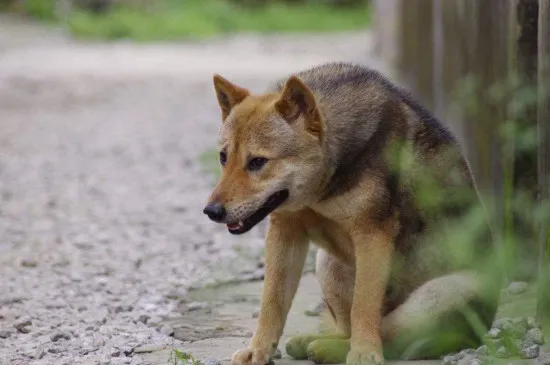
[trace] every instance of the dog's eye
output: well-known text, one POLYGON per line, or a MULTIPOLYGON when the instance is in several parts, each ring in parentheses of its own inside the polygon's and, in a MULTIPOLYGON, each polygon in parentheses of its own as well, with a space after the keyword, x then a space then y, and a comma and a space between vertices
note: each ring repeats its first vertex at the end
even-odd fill
POLYGON ((250 160, 247 166, 248 170, 252 171, 256 171, 259 170, 267 163, 268 159, 259 157, 260 158, 254 158, 250 160))
POLYGON ((222 166, 226 164, 227 158, 226 152, 222 151, 219 153, 219 157, 220 163, 222 166))

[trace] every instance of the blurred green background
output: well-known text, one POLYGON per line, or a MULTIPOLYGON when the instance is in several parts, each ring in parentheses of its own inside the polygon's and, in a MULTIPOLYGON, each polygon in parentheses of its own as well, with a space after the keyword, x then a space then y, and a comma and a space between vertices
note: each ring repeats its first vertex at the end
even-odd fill
POLYGON ((129 39, 141 41, 150 41, 201 38, 229 33, 244 32, 311 32, 352 30, 366 27, 369 22, 370 7, 368 0, 327 0, 323 1, 297 0, 276 1, 268 0, 82 0, 0 0, 2 10, 49 22, 63 22, 74 37, 90 39, 129 39))

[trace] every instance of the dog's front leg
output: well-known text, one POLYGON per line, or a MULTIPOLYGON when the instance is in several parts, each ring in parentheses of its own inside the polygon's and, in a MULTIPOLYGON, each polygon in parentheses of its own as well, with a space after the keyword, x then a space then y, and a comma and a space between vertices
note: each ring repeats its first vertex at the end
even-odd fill
POLYGON ((248 348, 237 351, 233 356, 232 365, 263 365, 268 363, 276 348, 283 331, 288 312, 290 308, 300 280, 308 249, 308 241, 306 233, 300 223, 290 217, 279 214, 271 216, 268 231, 266 236, 265 275, 261 306, 258 322, 257 329, 248 348))
POLYGON ((350 349, 346 361, 347 365, 368 365, 384 363, 382 348, 381 331, 382 307, 390 269, 393 246, 392 222, 377 224, 364 224, 353 234, 353 239, 355 254, 356 275, 351 314, 351 334, 350 349))

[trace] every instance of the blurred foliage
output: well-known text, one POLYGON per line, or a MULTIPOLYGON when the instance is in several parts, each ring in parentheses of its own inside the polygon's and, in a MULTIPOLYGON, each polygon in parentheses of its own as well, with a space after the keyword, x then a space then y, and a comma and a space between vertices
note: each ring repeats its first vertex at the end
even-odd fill
POLYGON ((160 0, 156 1, 144 0, 73 0, 71 8, 60 10, 61 6, 56 7, 56 0, 11 0, 9 8, 41 20, 63 19, 71 33, 77 38, 106 39, 112 40, 125 38, 141 41, 169 40, 205 37, 226 33, 247 32, 311 32, 352 30, 366 27, 369 23, 370 9, 366 1, 331 1, 316 2, 310 1, 264 1, 252 2, 241 0, 160 0))
POLYGON ((55 20, 56 6, 56 0, 0 0, 0 10, 6 10, 11 12, 23 14, 31 17, 45 21, 55 20))

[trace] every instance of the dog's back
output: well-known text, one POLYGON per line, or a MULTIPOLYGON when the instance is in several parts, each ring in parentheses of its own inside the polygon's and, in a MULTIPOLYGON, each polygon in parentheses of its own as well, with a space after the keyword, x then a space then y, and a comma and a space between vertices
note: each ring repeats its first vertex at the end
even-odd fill
MULTIPOLYGON (((469 165, 452 133, 428 111, 412 98, 407 91, 393 84, 376 71, 361 66, 344 63, 329 63, 296 74, 315 95, 326 124, 326 142, 335 171, 320 200, 329 200, 353 188, 368 175, 381 177, 379 181, 385 181, 385 186, 379 186, 380 215, 399 213, 400 230, 395 242, 395 251, 392 276, 386 297, 386 312, 393 310, 417 287, 428 280, 457 270, 470 269, 478 264, 492 248, 489 226, 483 215, 477 232, 467 236, 452 236, 450 231, 459 224, 464 225, 470 214, 484 212, 469 165)), ((281 90, 284 84, 279 81, 274 90, 281 90)))

